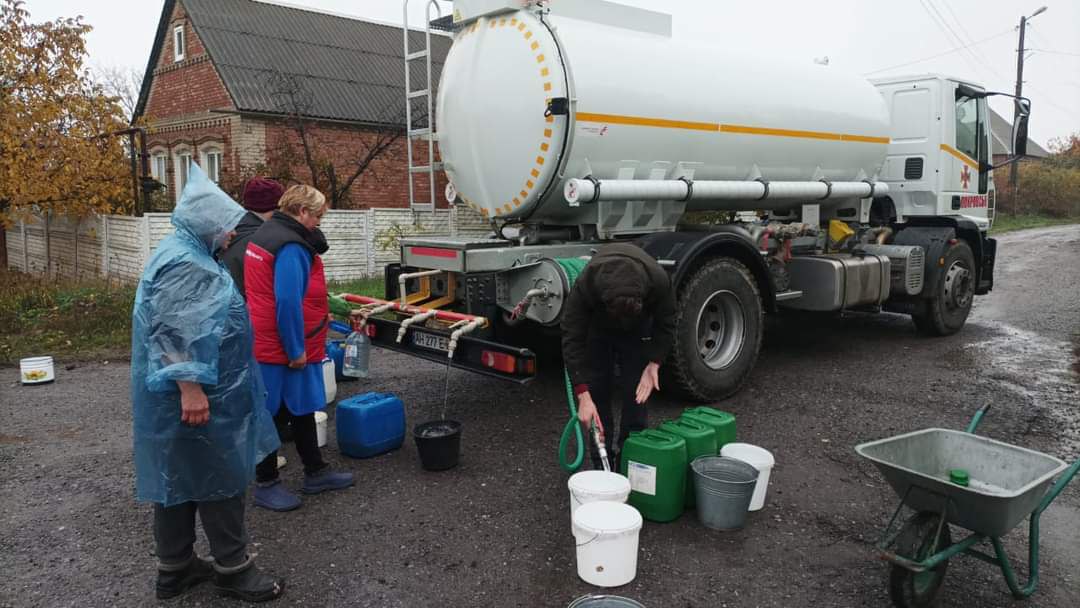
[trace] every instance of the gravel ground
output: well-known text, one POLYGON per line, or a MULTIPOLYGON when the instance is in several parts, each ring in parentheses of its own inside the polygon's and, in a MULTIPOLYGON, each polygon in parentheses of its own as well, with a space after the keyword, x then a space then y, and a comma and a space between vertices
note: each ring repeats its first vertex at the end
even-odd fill
MULTIPOLYGON (((979 301, 969 325, 957 336, 939 339, 918 337, 907 317, 858 315, 838 318, 796 315, 771 322, 761 358, 746 391, 718 406, 737 414, 740 439, 769 448, 777 457, 766 510, 751 515, 743 531, 709 532, 690 513, 670 524, 646 524, 641 534, 637 579, 617 592, 653 607, 888 606, 886 569, 871 547, 897 502, 874 468, 854 456, 856 443, 926 427, 962 428, 978 405, 995 404, 981 429, 984 434, 1065 457, 1079 456, 1080 303, 1075 286, 1080 283, 1080 225, 1014 233, 1001 237, 996 291, 979 301)), ((248 528, 261 566, 288 578, 283 604, 319 606, 564 606, 577 596, 597 591, 576 578, 574 542, 569 530, 566 476, 556 465, 555 447, 566 417, 561 376, 551 371, 529 387, 515 387, 460 373, 451 378, 450 413, 464 423, 463 465, 446 473, 423 473, 411 441, 395 452, 365 461, 339 457, 332 437, 326 455, 357 475, 358 485, 350 490, 306 498, 302 509, 285 515, 249 509, 248 528)), ((0 431, 0 606, 154 606, 150 508, 133 501, 127 362, 97 362, 60 369, 57 383, 42 387, 0 386, 0 409, 7 422, 0 431)), ((1080 606, 1080 483, 1075 483, 1043 517, 1041 587, 1025 607, 1080 606)), ((441 405, 442 368, 402 356, 377 352, 370 382, 341 386, 343 397, 368 390, 396 392, 406 404, 410 424, 435 418, 441 405)), ((951 562, 942 605, 971 608, 1006 606, 1012 602, 999 571, 964 557, 951 562)), ((171 606, 229 606, 204 585, 171 606)), ((651 407, 652 422, 676 416, 685 404, 665 397, 651 407)), ((301 475, 294 449, 287 447, 286 483, 298 488, 301 475)), ((1005 539, 1015 560, 1027 555, 1024 528, 1005 539)))

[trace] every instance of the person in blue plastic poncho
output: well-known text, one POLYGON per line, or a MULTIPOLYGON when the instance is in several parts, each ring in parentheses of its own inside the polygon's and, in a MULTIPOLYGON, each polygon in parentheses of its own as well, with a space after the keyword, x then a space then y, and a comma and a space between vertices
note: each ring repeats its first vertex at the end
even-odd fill
POLYGON ((246 307, 227 270, 213 256, 227 248, 244 210, 213 184, 197 166, 192 164, 187 184, 171 219, 176 232, 164 240, 148 262, 139 284, 133 311, 131 385, 133 409, 134 455, 137 500, 154 503, 154 534, 158 559, 157 596, 162 599, 177 596, 191 587, 214 577, 218 592, 249 601, 264 601, 280 596, 284 583, 258 571, 248 553, 244 522, 245 490, 252 480, 256 463, 279 446, 274 424, 264 406, 264 390, 252 350, 252 331, 246 307), (194 553, 196 512, 202 521, 214 560, 205 560, 194 553))

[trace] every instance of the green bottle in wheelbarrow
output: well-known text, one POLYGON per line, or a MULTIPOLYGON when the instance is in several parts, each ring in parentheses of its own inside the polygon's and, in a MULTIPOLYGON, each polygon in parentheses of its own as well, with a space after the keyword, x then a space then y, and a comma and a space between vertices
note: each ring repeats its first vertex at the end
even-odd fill
POLYGON ((642 431, 631 433, 623 445, 620 460, 620 472, 629 479, 631 487, 628 503, 637 509, 645 519, 656 522, 667 522, 677 519, 683 512, 685 503, 688 465, 686 441, 682 437, 657 430, 647 429, 642 431))
POLYGON ((659 427, 660 431, 665 432, 682 437, 686 441, 688 470, 687 474, 685 508, 694 508, 696 501, 696 496, 693 481, 693 476, 689 469, 689 465, 696 458, 703 456, 715 456, 718 452, 716 437, 716 431, 713 427, 690 418, 680 418, 675 420, 663 422, 659 427))
POLYGON ((710 407, 704 406, 685 409, 681 417, 709 425, 716 430, 717 446, 717 455, 725 445, 736 441, 736 420, 733 414, 710 407))

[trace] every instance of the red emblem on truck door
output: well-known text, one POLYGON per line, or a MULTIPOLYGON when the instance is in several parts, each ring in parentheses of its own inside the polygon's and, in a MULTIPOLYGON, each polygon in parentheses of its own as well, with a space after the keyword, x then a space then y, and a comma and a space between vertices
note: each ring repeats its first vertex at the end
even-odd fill
POLYGON ((961 179, 963 189, 966 190, 968 189, 971 176, 968 165, 964 165, 962 169, 960 177, 961 179))

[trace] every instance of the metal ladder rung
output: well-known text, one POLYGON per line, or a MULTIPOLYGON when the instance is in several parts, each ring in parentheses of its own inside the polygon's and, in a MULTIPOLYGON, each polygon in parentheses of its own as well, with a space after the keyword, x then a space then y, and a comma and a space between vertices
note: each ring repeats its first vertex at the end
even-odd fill
POLYGON ((429 52, 427 49, 411 53, 406 56, 406 60, 410 61, 423 58, 428 56, 429 52))
POLYGON ((420 89, 422 90, 412 91, 408 93, 408 98, 411 99, 428 96, 431 92, 427 89, 420 89))
POLYGON ((443 169, 443 163, 437 161, 434 165, 412 166, 410 168, 410 173, 416 174, 417 173, 426 173, 430 171, 430 170, 439 171, 443 169))

